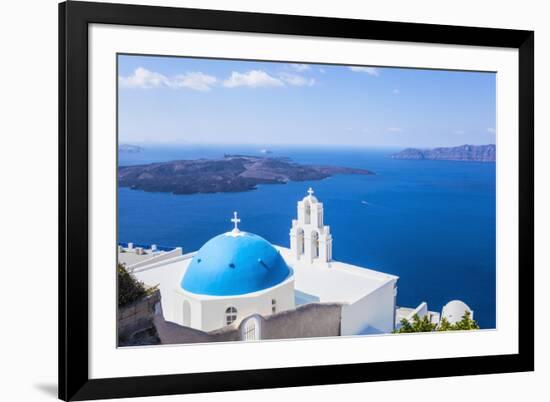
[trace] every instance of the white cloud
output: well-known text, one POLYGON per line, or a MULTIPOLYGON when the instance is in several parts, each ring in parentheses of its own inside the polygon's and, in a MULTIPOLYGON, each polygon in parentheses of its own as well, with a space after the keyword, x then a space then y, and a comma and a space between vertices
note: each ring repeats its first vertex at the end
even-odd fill
POLYGON ((175 76, 173 80, 170 83, 172 88, 187 88, 199 91, 209 91, 213 85, 214 85, 219 81, 216 77, 205 74, 201 72, 187 72, 187 73, 180 75, 175 76))
POLYGON ((275 77, 262 70, 253 70, 242 73, 233 71, 229 77, 223 81, 214 76, 206 74, 202 72, 187 72, 170 77, 168 77, 162 74, 139 67, 130 76, 119 76, 119 82, 121 87, 126 88, 136 88, 147 89, 156 88, 189 89, 199 91, 207 91, 220 84, 227 88, 248 87, 252 88, 267 87, 281 87, 286 85, 293 86, 311 86, 315 84, 315 79, 284 72, 275 77))
POLYGON ((312 78, 307 78, 299 75, 287 73, 281 73, 276 77, 270 75, 262 70, 253 70, 245 73, 241 73, 233 71, 230 77, 223 82, 223 85, 228 88, 232 88, 244 86, 253 88, 262 87, 278 87, 287 85, 294 86, 311 86, 315 84, 315 80, 312 78))
POLYGON ((399 94, 400 92, 400 90, 398 89, 393 89, 393 94, 399 94))
POLYGON ((322 74, 325 74, 326 72, 327 71, 323 68, 319 68, 319 72, 322 74))
POLYGON ((312 78, 306 78, 302 76, 298 75, 285 73, 281 73, 280 75, 279 73, 279 78, 285 83, 294 86, 312 86, 315 84, 315 80, 312 78))
POLYGON ((138 67, 130 76, 125 77, 123 76, 119 77, 119 82, 122 87, 127 88, 139 88, 143 89, 160 88, 173 88, 171 89, 186 88, 201 91, 211 90, 211 86, 217 83, 217 78, 200 72, 187 72, 171 78, 159 73, 148 70, 142 67, 138 67))
POLYGON ((260 70, 252 70, 245 73, 241 73, 233 71, 230 77, 223 82, 223 85, 228 88, 233 88, 243 86, 254 88, 261 87, 273 87, 284 86, 284 82, 279 79, 271 76, 264 71, 260 70))
POLYGON ((311 67, 306 64, 290 64, 289 66, 296 71, 301 72, 303 72, 309 70, 310 68, 311 67))
POLYGON ((354 66, 350 66, 349 68, 351 71, 365 73, 372 76, 379 76, 379 71, 377 68, 371 67, 364 67, 354 66))
POLYGON ((391 127, 387 128, 387 131, 394 133, 399 133, 403 131, 403 129, 398 127, 391 127))
POLYGON ((165 86, 169 86, 169 79, 165 76, 159 73, 153 72, 139 66, 132 75, 126 77, 120 76, 119 78, 119 82, 122 87, 129 88, 141 88, 145 89, 156 88, 165 86))
POLYGON ((461 135, 465 134, 465 131, 463 130, 456 130, 455 129, 454 134, 461 135))
POLYGON ((487 128, 487 131, 490 133, 494 133, 496 132, 495 128, 487 128))

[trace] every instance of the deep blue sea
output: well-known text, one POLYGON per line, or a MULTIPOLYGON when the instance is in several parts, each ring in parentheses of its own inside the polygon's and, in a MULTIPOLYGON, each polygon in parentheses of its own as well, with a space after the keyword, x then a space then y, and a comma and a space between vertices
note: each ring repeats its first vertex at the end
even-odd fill
MULTIPOLYGON (((496 233, 496 179, 494 163, 396 160, 386 157, 397 149, 295 148, 271 148, 274 156, 287 156, 300 163, 327 164, 370 169, 377 174, 372 176, 346 175, 334 176, 320 181, 294 182, 278 185, 263 185, 253 192, 182 195, 144 192, 121 187, 118 194, 119 224, 119 241, 183 247, 184 252, 196 250, 211 237, 231 229, 232 212, 237 210, 242 220, 240 228, 258 234, 273 243, 289 247, 290 222, 296 215, 296 202, 306 195, 306 190, 311 186, 324 206, 326 224, 330 225, 333 236, 333 259, 398 275, 398 305, 413 307, 426 300, 431 311, 440 311, 445 303, 453 299, 464 300, 474 311, 474 317, 482 328, 495 328, 496 233)), ((227 153, 259 154, 260 147, 211 147, 184 146, 180 147, 152 147, 138 153, 119 153, 119 166, 181 159, 218 158, 227 153)))

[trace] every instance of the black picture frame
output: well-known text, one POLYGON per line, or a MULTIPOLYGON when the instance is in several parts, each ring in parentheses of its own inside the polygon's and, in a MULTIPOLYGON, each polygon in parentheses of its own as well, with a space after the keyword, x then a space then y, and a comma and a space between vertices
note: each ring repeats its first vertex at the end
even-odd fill
POLYGON ((66 400, 81 400, 298 386, 529 371, 534 370, 534 32, 517 30, 423 24, 239 12, 70 1, 59 5, 59 398, 66 400), (88 25, 92 23, 258 33, 295 35, 514 48, 519 51, 519 258, 518 262, 519 314, 519 342, 517 354, 323 366, 98 379, 89 379, 88 322, 88 176, 88 25))

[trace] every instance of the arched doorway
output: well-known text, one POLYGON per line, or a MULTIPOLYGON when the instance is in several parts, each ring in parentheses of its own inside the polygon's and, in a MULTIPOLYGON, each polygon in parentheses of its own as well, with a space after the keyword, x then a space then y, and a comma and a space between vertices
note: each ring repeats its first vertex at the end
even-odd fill
POLYGON ((261 339, 261 321, 256 315, 245 320, 242 327, 242 340, 247 341, 255 341, 261 339))

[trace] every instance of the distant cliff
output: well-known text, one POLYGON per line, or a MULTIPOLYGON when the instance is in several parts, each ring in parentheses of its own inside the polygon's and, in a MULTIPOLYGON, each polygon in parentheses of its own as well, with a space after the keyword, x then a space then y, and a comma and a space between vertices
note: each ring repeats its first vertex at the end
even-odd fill
POLYGON ((465 145, 454 147, 442 147, 430 149, 424 149, 408 148, 398 153, 389 156, 394 159, 425 160, 441 160, 464 161, 495 162, 496 158, 496 145, 492 144, 487 145, 465 145))
POLYGON ((374 173, 369 170, 334 166, 306 165, 295 163, 287 158, 258 157, 239 155, 225 155, 224 159, 211 159, 183 160, 132 166, 118 167, 118 182, 120 186, 152 192, 170 192, 176 194, 211 193, 222 192, 237 192, 255 189, 258 184, 281 184, 292 181, 320 180, 336 174, 350 174, 369 175, 374 173))
POLYGON ((130 144, 119 144, 118 150, 120 151, 118 152, 133 153, 137 153, 143 151, 143 148, 139 146, 130 144))

